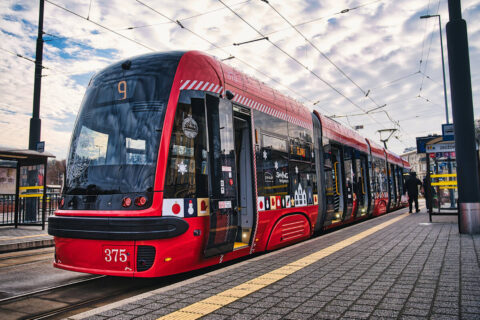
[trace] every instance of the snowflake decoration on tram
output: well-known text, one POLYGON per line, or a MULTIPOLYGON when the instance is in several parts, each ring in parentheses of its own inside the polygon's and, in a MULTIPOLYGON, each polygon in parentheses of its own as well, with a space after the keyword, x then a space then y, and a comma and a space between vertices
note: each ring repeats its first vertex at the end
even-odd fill
POLYGON ((181 163, 177 164, 178 169, 177 172, 182 174, 183 176, 186 173, 188 173, 188 168, 186 164, 185 165, 183 161, 181 163))

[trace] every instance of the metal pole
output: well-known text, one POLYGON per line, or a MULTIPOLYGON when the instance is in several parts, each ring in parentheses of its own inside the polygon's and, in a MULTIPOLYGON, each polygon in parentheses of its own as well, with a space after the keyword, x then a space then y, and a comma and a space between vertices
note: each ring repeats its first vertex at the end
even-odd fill
POLYGON ((454 125, 456 158, 457 165, 459 216, 459 227, 460 233, 475 234, 480 234, 480 196, 479 175, 477 163, 478 157, 476 150, 471 80, 466 22, 462 19, 461 12, 460 0, 449 0, 449 21, 446 26, 452 106, 453 121, 454 125))
POLYGON ((37 144, 40 140, 41 129, 40 110, 41 76, 42 78, 43 50, 43 28, 44 6, 44 0, 39 0, 39 10, 38 33, 36 46, 35 69, 34 85, 33 106, 32 118, 30 120, 29 147, 30 150, 36 150, 37 144))
MULTIPOLYGON (((449 119, 448 102, 446 85, 445 66, 444 60, 443 39, 442 33, 441 16, 437 14, 439 22, 440 40, 441 50, 442 64, 443 80, 444 94, 445 106, 446 124, 450 124, 449 119)), ((455 199, 454 192, 451 188, 449 191, 450 201, 450 206, 451 208, 455 208, 455 199)), ((451 174, 453 170, 452 169, 451 156, 449 155, 447 159, 448 165, 448 173, 451 174)))
MULTIPOLYGON (((44 168, 43 183, 43 189, 42 208, 42 230, 45 230, 46 214, 46 208, 47 198, 46 200, 47 194, 47 173, 48 163, 48 159, 49 158, 45 157, 43 163, 44 168)), ((53 199, 50 199, 50 203, 52 200, 53 199)))
POLYGON ((440 15, 438 15, 439 22, 440 38, 441 51, 442 61, 443 80, 444 92, 445 107, 446 117, 446 123, 449 124, 449 120, 448 103, 447 94, 446 83, 445 68, 444 57, 443 42, 441 19, 440 15))
POLYGON ((17 159, 16 176, 15 195, 15 211, 14 222, 15 228, 18 228, 20 205, 19 191, 20 179, 21 161, 17 159))

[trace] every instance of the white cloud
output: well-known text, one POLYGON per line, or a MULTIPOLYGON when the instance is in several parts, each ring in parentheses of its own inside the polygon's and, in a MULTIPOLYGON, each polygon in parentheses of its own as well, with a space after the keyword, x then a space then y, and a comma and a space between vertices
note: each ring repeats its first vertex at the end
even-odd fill
MULTIPOLYGON (((436 13, 438 3, 431 1, 429 9, 423 1, 380 1, 360 6, 368 2, 339 0, 317 1, 268 1, 293 24, 316 20, 297 28, 309 39, 359 86, 361 90, 344 76, 311 46, 265 3, 260 1, 231 0, 225 2, 259 31, 353 101, 355 106, 265 40, 235 47, 233 43, 256 39, 261 36, 217 1, 164 1, 140 0, 172 20, 180 20, 183 25, 222 48, 217 49, 164 17, 134 0, 93 1, 89 13, 89 1, 67 0, 51 0, 55 3, 104 26, 157 51, 199 49, 225 59, 230 53, 238 58, 226 62, 313 108, 313 102, 320 101, 317 105, 324 114, 331 115, 355 114, 377 106, 361 92, 370 90, 369 94, 379 105, 388 104, 384 109, 396 121, 400 121, 399 140, 391 139, 388 147, 399 154, 405 147, 414 146, 416 136, 440 131, 440 124, 445 121, 441 64, 437 19, 420 20, 419 15, 436 13), (240 61, 246 62, 270 77, 260 74, 240 61), (301 96, 272 81, 269 77, 274 78, 301 96), (408 75, 412 76, 388 85, 384 84, 408 75), (421 68, 428 77, 416 73, 421 68), (361 6, 346 13, 338 12, 361 6), (205 12, 210 13, 182 20, 205 12), (125 30, 130 27, 139 27, 132 30, 125 30)), ((60 39, 45 34, 44 65, 50 69, 43 70, 41 115, 42 119, 42 139, 46 140, 47 148, 61 158, 66 156, 75 114, 78 110, 89 76, 114 62, 128 57, 150 52, 148 48, 128 40, 46 2, 44 30, 49 34, 68 38, 60 39)), ((0 3, 0 34, 2 61, 0 65, 0 95, 2 99, 0 106, 0 144, 15 147, 26 147, 28 143, 28 130, 33 98, 33 63, 12 54, 17 53, 30 58, 34 57, 39 5, 31 1, 10 1, 0 3)), ((464 16, 468 25, 474 106, 479 98, 480 25, 474 22, 480 20, 480 6, 476 0, 462 1, 464 16)), ((337 119, 348 125, 365 124, 361 134, 378 141, 377 130, 394 126, 385 114, 380 112, 368 115, 337 119)), ((440 2, 439 12, 442 16, 445 53, 446 58, 445 22, 449 21, 446 2, 440 2)), ((477 106, 475 112, 478 118, 480 110, 477 106)))

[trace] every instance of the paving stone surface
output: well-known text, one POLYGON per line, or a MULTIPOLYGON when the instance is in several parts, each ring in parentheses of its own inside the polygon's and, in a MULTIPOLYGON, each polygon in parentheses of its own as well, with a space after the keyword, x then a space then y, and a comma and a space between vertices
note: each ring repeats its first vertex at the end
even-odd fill
MULTIPOLYGON (((222 307, 201 319, 435 319, 480 319, 480 236, 459 235, 456 217, 434 217, 434 223, 428 224, 428 214, 421 213, 410 215, 385 228, 299 270, 274 283, 222 307)), ((402 214, 405 209, 313 239, 294 246, 249 260, 239 266, 235 266, 209 274, 197 281, 192 280, 171 290, 163 289, 154 292, 146 298, 135 301, 131 299, 125 304, 117 303, 107 310, 105 308, 72 318, 78 319, 155 319, 255 278, 334 244, 402 214)))
POLYGON ((48 235, 47 230, 48 224, 43 231, 41 226, 28 226, 22 225, 17 228, 13 226, 0 226, 0 253, 20 251, 19 250, 33 249, 53 246, 54 244, 53 236, 48 235))

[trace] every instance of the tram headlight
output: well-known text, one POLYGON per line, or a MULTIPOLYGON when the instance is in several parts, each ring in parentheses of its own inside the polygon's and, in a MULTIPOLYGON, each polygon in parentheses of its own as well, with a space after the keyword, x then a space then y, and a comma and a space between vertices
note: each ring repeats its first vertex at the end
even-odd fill
POLYGON ((146 197, 142 196, 135 198, 135 205, 141 207, 145 205, 147 201, 146 197))
POLYGON ((122 202, 122 206, 125 208, 131 207, 129 206, 132 204, 132 200, 129 197, 125 197, 126 198, 123 198, 122 202))

